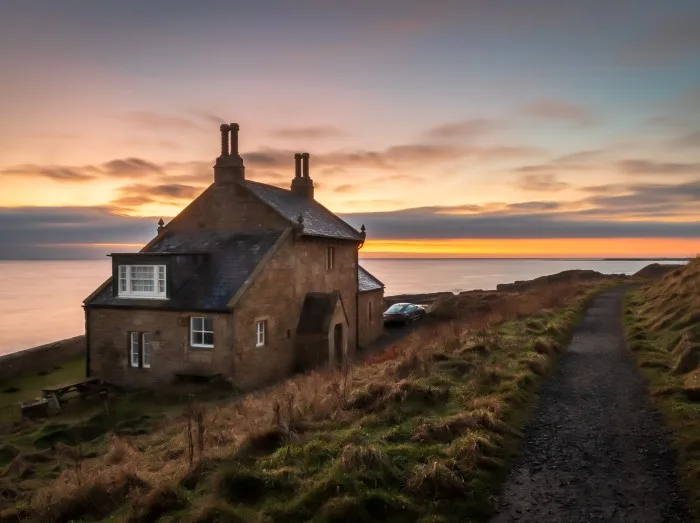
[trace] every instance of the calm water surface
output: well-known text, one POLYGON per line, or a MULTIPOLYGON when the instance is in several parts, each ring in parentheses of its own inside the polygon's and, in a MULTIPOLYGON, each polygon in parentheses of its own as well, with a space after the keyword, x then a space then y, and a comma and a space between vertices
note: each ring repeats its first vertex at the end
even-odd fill
MULTIPOLYGON (((84 333, 83 300, 108 277, 111 269, 111 260, 77 261, 0 261, 0 354, 15 351, 84 333)), ((592 269, 604 273, 631 274, 652 262, 648 261, 550 260, 421 259, 401 260, 388 259, 364 259, 361 264, 386 284, 386 295, 446 291, 456 292, 475 289, 495 289, 497 284, 529 279, 570 269, 592 269)))

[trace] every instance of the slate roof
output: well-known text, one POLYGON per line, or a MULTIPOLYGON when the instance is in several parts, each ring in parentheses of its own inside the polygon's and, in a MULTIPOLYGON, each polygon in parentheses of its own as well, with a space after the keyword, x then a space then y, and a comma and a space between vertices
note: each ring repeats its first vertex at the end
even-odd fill
POLYGON ((365 269, 358 265, 358 292, 364 292, 376 290, 380 290, 384 288, 384 284, 375 277, 365 269))
POLYGON ((199 311, 225 311, 230 300, 246 282, 267 252, 271 249, 283 231, 267 231, 262 233, 246 234, 229 232, 200 231, 192 233, 167 233, 151 245, 143 249, 140 254, 157 253, 169 253, 174 255, 175 261, 171 266, 171 271, 177 271, 182 273, 170 275, 174 279, 169 300, 118 298, 113 296, 112 281, 86 304, 89 306, 104 307, 130 307, 146 309, 190 310, 199 311), (205 254, 197 265, 185 265, 193 263, 190 256, 193 252, 205 254))
POLYGON ((335 309, 340 296, 336 291, 331 293, 308 293, 305 298, 300 317, 297 329, 297 333, 318 334, 324 334, 328 333, 335 309))
POLYGON ((259 198, 295 225, 300 212, 303 217, 303 233, 307 235, 358 241, 364 241, 362 234, 333 213, 314 200, 310 200, 284 189, 252 181, 246 180, 244 185, 259 198))

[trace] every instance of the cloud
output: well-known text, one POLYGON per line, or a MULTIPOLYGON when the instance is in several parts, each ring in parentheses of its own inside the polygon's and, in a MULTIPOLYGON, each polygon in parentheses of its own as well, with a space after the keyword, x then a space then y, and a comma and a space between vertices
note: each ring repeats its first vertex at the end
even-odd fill
POLYGON ((26 164, 22 165, 8 167, 0 170, 0 177, 42 177, 61 182, 82 182, 94 179, 98 171, 93 168, 87 168, 59 166, 42 166, 34 164, 26 164))
MULTIPOLYGON (((415 143, 391 146, 380 150, 339 150, 310 156, 311 175, 315 166, 332 169, 342 173, 344 168, 366 168, 388 170, 410 167, 411 168, 433 167, 441 162, 453 162, 465 159, 491 161, 538 156, 546 153, 541 148, 517 145, 471 146, 464 146, 424 143, 415 143)), ((289 170, 293 173, 295 152, 291 150, 267 148, 241 154, 247 166, 289 170)))
POLYGON ((104 173, 110 176, 125 176, 125 177, 144 174, 162 174, 163 172, 162 168, 152 163, 142 159, 136 158, 127 158, 125 159, 117 159, 107 162, 101 166, 104 173))
POLYGON ((528 191, 555 192, 564 190, 570 187, 570 184, 558 180, 554 174, 528 174, 521 177, 517 182, 517 186, 522 189, 528 191))
POLYGON ((127 122, 131 123, 138 128, 145 129, 166 129, 176 131, 184 131, 199 130, 201 127, 201 122, 181 116, 175 116, 152 111, 131 111, 124 118, 127 122))
POLYGON ((455 122, 447 123, 428 129, 424 135, 429 139, 441 140, 462 139, 473 139, 489 133, 502 127, 501 123, 493 120, 481 119, 474 119, 455 122))
POLYGON ((339 193, 345 193, 354 191, 356 188, 356 186, 351 184, 343 184, 345 185, 341 185, 334 188, 333 191, 339 193))
MULTIPOLYGON (((356 227, 366 223, 373 239, 520 238, 586 238, 647 237, 668 238, 673 237, 700 238, 697 222, 700 218, 700 179, 677 184, 641 183, 586 187, 587 197, 574 201, 554 201, 550 200, 418 207, 384 212, 347 213, 342 216, 356 227)), ((123 216, 106 207, 26 207, 22 208, 0 208, 0 241, 3 245, 2 256, 17 258, 79 258, 120 249, 105 247, 98 253, 92 244, 143 244, 155 234, 157 219, 123 216)), ((123 204, 137 205, 176 198, 190 199, 198 188, 166 184, 151 186, 135 184, 121 193, 123 204)), ((400 205, 400 200, 382 199, 376 201, 362 200, 344 203, 359 205, 400 205)))
POLYGON ((123 159, 115 159, 96 166, 92 165, 78 166, 61 166, 51 165, 45 166, 30 164, 6 167, 0 171, 0 177, 10 177, 21 176, 27 178, 36 177, 47 178, 61 182, 85 182, 100 178, 112 177, 121 178, 139 177, 151 175, 163 175, 164 171, 160 166, 139 158, 127 158, 123 159))
POLYGON ((347 134, 333 126, 308 126, 310 127, 286 128, 276 129, 272 134, 276 137, 284 139, 307 140, 317 140, 341 137, 347 134))
POLYGON ((700 130, 697 130, 676 138, 670 141, 670 145, 682 148, 700 148, 700 130))
MULTIPOLYGON (((120 216, 103 207, 14 207, 0 209, 0 240, 5 248, 0 250, 0 258, 5 259, 72 259, 98 256, 103 258, 106 252, 104 248, 96 251, 91 245, 99 243, 116 244, 145 243, 156 234, 157 219, 120 216)), ((127 250, 138 250, 138 248, 131 248, 127 250)))
POLYGON ((650 184, 614 185, 607 191, 602 187, 589 188, 592 195, 581 200, 568 202, 537 201, 503 204, 493 204, 444 207, 434 206, 373 213, 349 213, 342 216, 356 227, 364 222, 374 239, 521 238, 617 238, 629 237, 640 238, 653 237, 664 238, 673 237, 700 238, 700 232, 696 225, 700 215, 697 203, 700 198, 700 180, 677 184, 650 184))
POLYGON ((525 115, 534 118, 547 121, 564 123, 582 127, 587 127, 597 123, 599 121, 592 112, 581 106, 567 102, 555 100, 539 100, 526 105, 520 108, 520 112, 525 115))
POLYGON ((154 111, 142 110, 129 112, 122 118, 128 123, 139 129, 150 130, 168 130, 180 132, 199 131, 207 130, 226 122, 220 117, 208 111, 194 108, 195 109, 184 110, 182 114, 175 115, 154 111))
POLYGON ((669 162, 660 162, 638 159, 621 160, 617 164, 620 171, 627 174, 650 175, 695 175, 700 174, 700 162, 687 163, 669 162))
POLYGON ((179 184, 166 184, 149 186, 144 184, 134 184, 121 187, 118 191, 119 196, 110 202, 111 207, 122 210, 133 210, 144 205, 154 203, 180 205, 187 203, 198 196, 202 191, 202 187, 197 187, 179 184))

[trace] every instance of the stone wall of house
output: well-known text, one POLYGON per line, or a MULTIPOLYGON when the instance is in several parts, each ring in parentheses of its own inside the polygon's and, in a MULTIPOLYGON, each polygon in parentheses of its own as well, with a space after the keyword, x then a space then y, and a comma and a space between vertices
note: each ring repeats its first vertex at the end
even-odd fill
POLYGON ((49 372, 66 361, 81 356, 85 355, 85 337, 81 335, 28 349, 0 356, 0 380, 7 380, 13 377, 45 371, 49 372))
POLYGON ((336 241, 290 237, 275 254, 235 307, 234 314, 233 344, 235 348, 235 382, 243 388, 249 388, 280 379, 292 373, 296 367, 296 330, 305 296, 309 292, 321 292, 340 291, 349 322, 347 334, 347 352, 350 357, 356 348, 356 330, 357 248, 355 243, 336 241), (265 346, 256 348, 256 322, 260 320, 267 320, 267 338, 265 346), (329 245, 334 247, 335 264, 332 270, 326 270, 326 249, 329 245))
POLYGON ((214 184, 207 188, 203 193, 167 224, 166 230, 178 232, 195 232, 199 230, 239 230, 249 232, 256 229, 267 229, 282 230, 290 225, 287 221, 261 202, 248 191, 240 187, 235 183, 227 184, 214 184))
POLYGON ((383 322, 384 303, 383 296, 383 290, 379 290, 363 292, 358 295, 359 325, 359 336, 358 345, 364 348, 369 346, 382 335, 384 331, 383 322))
POLYGON ((89 320, 90 374, 127 388, 149 387, 171 382, 176 372, 189 371, 218 372, 228 377, 233 375, 231 336, 232 314, 208 314, 197 312, 184 312, 176 311, 93 308, 89 310, 89 320), (153 344, 150 368, 135 368, 130 366, 129 351, 129 336, 131 331, 152 333, 153 344), (190 320, 191 316, 210 316, 214 318, 214 349, 190 348, 190 320))

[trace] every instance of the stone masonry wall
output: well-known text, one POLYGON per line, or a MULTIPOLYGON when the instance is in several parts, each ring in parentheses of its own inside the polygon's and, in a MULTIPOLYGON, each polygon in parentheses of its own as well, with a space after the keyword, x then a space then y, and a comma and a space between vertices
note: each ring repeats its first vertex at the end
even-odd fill
POLYGON ((232 376, 231 314, 209 314, 194 312, 133 310, 125 309, 98 309, 89 309, 90 374, 127 388, 149 387, 171 382, 176 371, 192 371, 219 372, 226 376, 232 376), (131 331, 152 333, 153 343, 151 368, 134 368, 129 365, 129 335, 131 331), (189 318, 193 316, 210 316, 214 318, 214 349, 190 348, 189 318))
POLYGON ((55 366, 60 365, 67 360, 73 359, 85 354, 85 337, 81 335, 28 349, 0 356, 0 381, 25 374, 43 371, 51 371, 55 366))
POLYGON ((360 347, 367 347, 383 334, 384 330, 383 323, 383 290, 377 290, 360 293, 358 298, 359 308, 359 314, 360 336, 358 343, 360 347))
POLYGON ((295 355, 296 329, 305 295, 309 292, 319 292, 340 291, 348 317, 347 348, 348 355, 352 355, 356 346, 355 313, 356 305, 357 273, 356 269, 357 249, 355 244, 349 243, 294 238, 290 236, 287 242, 277 251, 264 270, 253 283, 234 310, 233 344, 235 348, 235 381, 241 387, 248 388, 271 382, 289 375, 295 369, 295 355), (255 324, 258 319, 267 319, 267 339, 264 347, 256 347, 255 324), (335 267, 331 270, 326 270, 326 246, 333 246, 335 250, 335 267))
POLYGON ((212 185, 177 216, 170 221, 165 228, 169 231, 182 232, 195 232, 199 230, 239 230, 249 232, 254 231, 256 228, 282 230, 290 225, 289 223, 247 191, 241 188, 235 183, 212 185))

